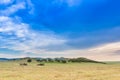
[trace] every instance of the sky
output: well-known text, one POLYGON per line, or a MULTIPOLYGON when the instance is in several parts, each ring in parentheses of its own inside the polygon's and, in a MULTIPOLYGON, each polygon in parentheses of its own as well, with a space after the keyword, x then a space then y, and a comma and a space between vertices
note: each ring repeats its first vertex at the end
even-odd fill
POLYGON ((0 58, 8 58, 29 57, 71 57, 69 58, 76 57, 84 57, 95 60, 104 61, 120 61, 120 4, 119 6, 120 1, 118 0, 0 0, 0 58))

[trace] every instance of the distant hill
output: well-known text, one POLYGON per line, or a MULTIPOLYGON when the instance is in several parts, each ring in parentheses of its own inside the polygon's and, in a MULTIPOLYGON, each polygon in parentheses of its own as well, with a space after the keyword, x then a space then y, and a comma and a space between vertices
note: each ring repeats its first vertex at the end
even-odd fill
POLYGON ((4 58, 0 58, 0 61, 8 61, 10 59, 4 58))
POLYGON ((80 62, 89 63, 101 63, 106 64, 103 62, 101 62, 89 59, 83 57, 73 58, 66 58, 62 57, 58 58, 34 58, 27 57, 23 58, 14 58, 10 59, 4 58, 0 58, 0 61, 20 61, 25 62, 29 59, 33 60, 31 61, 44 62, 56 62, 63 63, 61 62, 66 63, 70 62, 75 63, 82 63, 80 62))
POLYGON ((69 61, 74 62, 84 62, 97 63, 101 63, 106 64, 103 62, 101 62, 89 59, 82 57, 78 57, 80 58, 73 58, 69 59, 69 61))
POLYGON ((12 59, 4 58, 0 58, 0 61, 8 61, 17 60, 21 58, 10 58, 12 59))

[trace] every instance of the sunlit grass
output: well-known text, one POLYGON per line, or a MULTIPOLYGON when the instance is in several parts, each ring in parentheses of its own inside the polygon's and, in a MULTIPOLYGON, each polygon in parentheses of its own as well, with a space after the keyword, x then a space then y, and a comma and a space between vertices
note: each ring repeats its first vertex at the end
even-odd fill
POLYGON ((37 64, 36 62, 30 63, 29 62, 28 66, 19 66, 19 62, 0 62, 0 80, 119 80, 120 78, 120 65, 119 61, 118 63, 99 64, 91 63, 70 63, 66 64, 58 63, 46 63, 45 66, 39 66, 35 65, 37 64))

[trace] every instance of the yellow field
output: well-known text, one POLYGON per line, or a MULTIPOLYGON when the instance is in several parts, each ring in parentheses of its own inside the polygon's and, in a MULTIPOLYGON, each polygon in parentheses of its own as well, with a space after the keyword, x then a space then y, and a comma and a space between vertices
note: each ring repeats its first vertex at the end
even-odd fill
POLYGON ((31 63, 27 66, 19 66, 19 63, 17 62, 0 62, 0 80, 120 80, 120 64, 118 63, 101 64, 85 63, 70 63, 66 64, 54 63, 48 63, 44 66, 36 66, 36 63, 31 63))

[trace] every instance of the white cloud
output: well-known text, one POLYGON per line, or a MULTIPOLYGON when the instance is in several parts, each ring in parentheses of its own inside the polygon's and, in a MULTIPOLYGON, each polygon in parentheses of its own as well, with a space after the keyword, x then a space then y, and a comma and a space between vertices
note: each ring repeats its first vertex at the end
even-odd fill
POLYGON ((2 16, 0 18, 4 19, 2 20, 4 21, 0 20, 1 25, 0 26, 0 33, 3 35, 0 35, 1 38, 0 39, 1 42, 0 47, 8 48, 9 49, 23 51, 25 53, 31 52, 32 53, 36 53, 40 52, 38 53, 45 52, 46 50, 46 49, 42 47, 46 47, 52 45, 60 45, 65 43, 67 41, 63 39, 56 35, 52 33, 47 34, 47 33, 42 31, 40 32, 39 30, 39 32, 32 30, 28 27, 31 27, 27 24, 23 23, 18 23, 19 21, 13 22, 16 21, 8 17, 2 16))
POLYGON ((26 4, 28 9, 29 9, 29 14, 32 14, 33 16, 35 9, 34 8, 34 4, 30 1, 32 0, 26 0, 26 4))
POLYGON ((74 7, 80 5, 82 2, 82 0, 54 0, 53 3, 54 4, 61 5, 65 4, 69 7, 74 7))
POLYGON ((12 3, 13 0, 0 0, 0 4, 7 4, 12 3))
MULTIPOLYGON (((47 47, 48 48, 52 46, 54 46, 65 45, 63 44, 67 41, 66 40, 57 35, 54 34, 54 32, 50 31, 51 32, 47 31, 48 32, 42 31, 35 31, 31 29, 30 30, 30 25, 27 24, 20 21, 21 18, 15 16, 13 19, 13 17, 9 17, 9 16, 14 14, 18 11, 22 9, 26 9, 27 8, 29 9, 29 13, 32 14, 34 10, 34 6, 31 1, 27 0, 22 0, 24 1, 19 1, 14 4, 10 6, 5 8, 4 10, 0 10, 0 48, 5 48, 15 51, 13 50, 17 51, 21 51, 25 54, 27 53, 31 53, 36 54, 41 53, 41 54, 47 51, 47 47)), ((11 51, 10 54, 12 53, 11 51)))
POLYGON ((108 60, 109 61, 114 61, 118 60, 119 62, 120 58, 120 53, 115 53, 118 51, 120 51, 120 45, 119 47, 120 43, 120 42, 113 42, 115 43, 110 43, 102 45, 99 45, 99 46, 87 49, 81 49, 77 50, 73 49, 74 50, 69 50, 58 52, 54 52, 56 51, 46 53, 46 54, 50 53, 48 54, 57 54, 61 56, 72 57, 85 57, 96 60, 104 61, 108 60))
MULTIPOLYGON (((27 10, 29 14, 32 14, 33 16, 34 10, 34 4, 30 1, 32 0, 20 0, 22 1, 16 0, 18 1, 14 1, 16 2, 11 5, 7 6, 4 5, 5 8, 0 10, 0 15, 8 16, 15 13, 20 10, 27 10)), ((1 2, 0 0, 0 4, 6 3, 4 4, 9 4, 13 2, 13 0, 2 0, 1 2)))
POLYGON ((21 9, 24 9, 29 8, 30 13, 34 12, 33 11, 34 6, 33 5, 30 0, 24 0, 19 2, 19 1, 3 10, 0 10, 1 15, 0 18, 0 48, 6 48, 8 49, 22 51, 24 53, 38 53, 45 52, 47 47, 51 46, 52 44, 52 46, 64 44, 66 41, 65 39, 61 38, 62 37, 55 35, 51 30, 49 33, 44 31, 38 31, 40 32, 32 30, 29 25, 20 21, 21 18, 17 17, 12 18, 7 16, 12 15, 13 15, 13 14, 21 9))
POLYGON ((12 54, 0 53, 0 58, 5 58, 3 57, 8 58, 20 58, 27 57, 27 55, 25 54, 13 54, 15 55, 12 54))
POLYGON ((120 50, 120 45, 119 47, 120 43, 120 42, 115 42, 113 43, 105 44, 95 48, 89 50, 93 52, 102 53, 102 52, 105 53, 113 53, 118 50, 120 50))
POLYGON ((0 14, 3 15, 10 15, 16 12, 21 9, 25 9, 26 7, 25 8, 25 3, 23 2, 19 2, 21 3, 17 3, 13 5, 12 4, 9 8, 8 6, 5 10, 0 10, 0 14))

